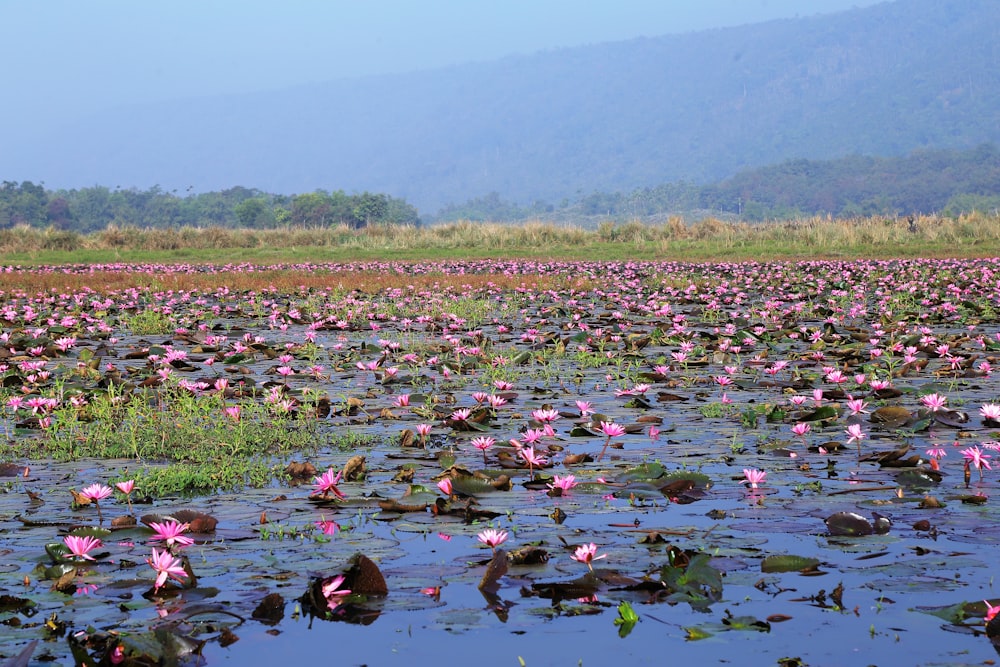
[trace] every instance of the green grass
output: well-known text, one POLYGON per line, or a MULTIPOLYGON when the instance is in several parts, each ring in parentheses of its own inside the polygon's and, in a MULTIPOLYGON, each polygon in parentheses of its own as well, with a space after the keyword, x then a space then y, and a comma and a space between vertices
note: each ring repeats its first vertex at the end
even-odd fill
POLYGON ((0 263, 29 266, 69 264, 140 263, 201 263, 206 264, 247 263, 264 264, 375 261, 427 261, 475 259, 538 259, 598 261, 661 260, 692 262, 736 261, 771 261, 821 258, 830 259, 932 257, 975 257, 1000 255, 1000 242, 960 245, 948 242, 933 242, 882 246, 861 244, 826 247, 800 243, 744 242, 737 244, 687 241, 668 244, 650 242, 634 244, 599 242, 578 246, 553 245, 540 248, 519 248, 500 251, 475 248, 424 248, 407 250, 338 248, 205 249, 113 252, 104 250, 92 250, 76 252, 46 251, 0 256, 0 263))

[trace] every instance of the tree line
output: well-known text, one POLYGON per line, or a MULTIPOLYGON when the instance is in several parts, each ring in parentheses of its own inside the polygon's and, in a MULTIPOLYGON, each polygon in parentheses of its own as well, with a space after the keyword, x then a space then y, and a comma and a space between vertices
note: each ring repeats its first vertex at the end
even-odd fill
POLYGON ((262 229, 286 226, 327 227, 341 225, 358 228, 374 224, 419 224, 419 212, 404 200, 378 193, 347 194, 342 191, 318 191, 292 195, 277 195, 239 186, 216 192, 178 194, 154 186, 146 190, 113 188, 102 186, 52 191, 30 181, 16 182, 0 181, 0 228, 22 225, 49 227, 86 233, 103 229, 110 225, 151 228, 192 227, 256 228, 262 229))
POLYGON ((673 215, 698 218, 707 214, 750 221, 785 220, 825 214, 840 218, 940 213, 951 215, 974 211, 993 212, 1000 210, 1000 149, 990 143, 966 150, 919 150, 902 157, 873 157, 856 155, 832 160, 788 160, 775 165, 745 170, 728 179, 703 185, 679 181, 625 192, 596 192, 554 205, 537 201, 523 207, 502 200, 496 192, 445 207, 438 213, 438 220, 516 220, 546 218, 572 222, 600 218, 621 220, 652 219, 673 215))

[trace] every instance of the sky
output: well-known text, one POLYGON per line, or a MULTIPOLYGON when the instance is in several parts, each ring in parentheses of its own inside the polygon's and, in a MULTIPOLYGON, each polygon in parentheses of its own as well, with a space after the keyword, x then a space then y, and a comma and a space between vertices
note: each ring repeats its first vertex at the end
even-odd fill
POLYGON ((341 78, 426 69, 572 46, 670 34, 830 12, 876 4, 877 0, 555 0, 117 0, 0 0, 0 60, 3 64, 0 122, 5 126, 33 129, 121 105, 226 93, 272 90, 341 78))

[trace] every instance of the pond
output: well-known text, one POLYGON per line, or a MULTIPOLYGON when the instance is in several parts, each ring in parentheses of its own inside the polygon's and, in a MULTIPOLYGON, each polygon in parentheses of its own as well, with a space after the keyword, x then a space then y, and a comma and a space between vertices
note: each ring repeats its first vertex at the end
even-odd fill
MULTIPOLYGON (((188 284, 176 291, 147 287, 37 292, 5 288, 2 369, 9 452, 0 470, 1 653, 15 664, 265 664, 275 660, 335 659, 344 664, 422 664, 459 657, 486 665, 661 664, 664 659, 740 660, 751 650, 754 664, 980 664, 993 659, 993 579, 996 477, 989 468, 1000 429, 994 356, 1000 348, 995 260, 903 260, 892 262, 685 265, 665 263, 461 263, 364 267, 353 287, 343 288, 344 265, 280 268, 310 285, 236 289, 188 284), (176 518, 181 539, 168 540, 162 526, 176 518), (375 287, 359 277, 363 271, 383 276, 375 287), (114 486, 135 479, 128 496, 114 486)), ((208 277, 247 269, 201 267, 208 277)))

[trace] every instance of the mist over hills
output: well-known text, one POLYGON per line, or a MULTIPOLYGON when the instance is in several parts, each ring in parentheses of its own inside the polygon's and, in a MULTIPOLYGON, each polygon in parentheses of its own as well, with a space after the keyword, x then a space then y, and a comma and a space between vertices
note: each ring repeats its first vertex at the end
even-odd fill
POLYGON ((994 0, 902 0, 837 14, 560 50, 416 73, 343 80, 265 93, 219 96, 119 109, 38 134, 9 135, 0 145, 0 179, 44 181, 47 188, 72 188, 98 184, 206 191, 238 185, 286 194, 321 188, 381 192, 405 199, 425 212, 491 192, 516 202, 573 200, 592 192, 626 191, 676 181, 703 183, 727 178, 744 169, 799 158, 821 159, 852 155, 902 155, 918 148, 966 148, 1000 139, 1000 3, 994 0))

